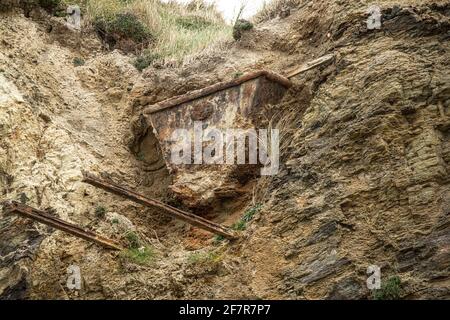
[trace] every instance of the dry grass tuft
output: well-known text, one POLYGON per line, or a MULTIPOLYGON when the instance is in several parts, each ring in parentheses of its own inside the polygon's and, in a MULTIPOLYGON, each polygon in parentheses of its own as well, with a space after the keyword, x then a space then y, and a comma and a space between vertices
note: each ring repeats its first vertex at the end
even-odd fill
POLYGON ((305 0, 272 0, 264 3, 263 8, 253 17, 254 23, 259 23, 270 20, 278 16, 283 10, 287 9, 291 9, 299 6, 305 0))

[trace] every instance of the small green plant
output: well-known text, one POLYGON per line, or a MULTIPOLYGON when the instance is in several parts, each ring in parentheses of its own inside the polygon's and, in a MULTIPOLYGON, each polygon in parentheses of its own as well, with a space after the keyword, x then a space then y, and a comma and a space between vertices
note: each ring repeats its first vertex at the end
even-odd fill
POLYGON ((247 223, 251 221, 256 213, 260 210, 262 206, 259 204, 247 210, 244 214, 241 219, 232 225, 232 229, 238 231, 244 231, 247 227, 247 223))
POLYGON ((243 76, 243 72, 235 72, 233 77, 236 79, 243 76))
POLYGON ((25 204, 30 200, 26 194, 26 192, 25 194, 24 192, 20 194, 20 202, 21 204, 25 204))
POLYGON ((242 19, 238 19, 235 24, 233 28, 233 37, 236 41, 237 40, 241 39, 243 31, 248 31, 254 28, 253 24, 249 21, 242 19))
POLYGON ((139 248, 131 248, 124 251, 121 254, 122 257, 134 263, 142 265, 146 265, 149 264, 154 261, 155 255, 153 248, 147 246, 143 246, 139 248))
POLYGON ((134 232, 133 231, 129 231, 125 236, 125 237, 128 242, 130 250, 131 249, 137 249, 141 247, 141 242, 138 235, 134 232))
POLYGON ((100 219, 103 219, 106 215, 107 210, 106 209, 104 206, 98 205, 95 210, 95 216, 100 219))
POLYGON ((261 204, 258 204, 253 207, 247 210, 244 214, 242 218, 242 220, 246 221, 247 222, 251 221, 256 213, 260 210, 262 206, 261 204))
POLYGON ((238 231, 244 231, 246 228, 246 221, 245 221, 241 219, 242 220, 240 220, 232 225, 232 229, 238 231))
POLYGON ((115 218, 113 219, 112 219, 111 223, 114 224, 119 224, 119 219, 115 218))
POLYGON ((77 67, 85 65, 85 63, 84 59, 83 59, 79 57, 75 57, 73 60, 73 64, 76 68, 77 67))
POLYGON ((391 276, 386 282, 382 284, 381 289, 373 291, 373 296, 374 300, 396 300, 400 299, 401 291, 401 281, 400 277, 396 276, 391 276))
MULTIPOLYGON (((151 52, 150 50, 146 50, 134 60, 133 63, 136 69, 142 72, 145 68, 149 67, 155 61, 161 58, 159 54, 151 52)), ((144 158, 144 155, 142 154, 142 158, 144 158)), ((138 157, 141 156, 139 153, 138 157)))

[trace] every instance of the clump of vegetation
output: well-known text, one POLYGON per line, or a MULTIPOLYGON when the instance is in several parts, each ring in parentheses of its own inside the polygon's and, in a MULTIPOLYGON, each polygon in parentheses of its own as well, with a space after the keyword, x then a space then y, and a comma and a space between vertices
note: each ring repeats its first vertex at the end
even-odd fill
POLYGON ((137 264, 144 265, 148 264, 154 261, 155 255, 156 255, 153 248, 143 243, 136 232, 130 231, 126 233, 125 237, 128 243, 128 248, 121 253, 121 257, 127 260, 137 264))
POLYGON ((373 291, 373 298, 376 300, 396 300, 400 299, 401 291, 401 281, 400 277, 396 276, 391 276, 386 282, 382 284, 381 289, 373 291))
POLYGON ((253 24, 250 21, 242 19, 238 19, 234 25, 233 30, 233 38, 236 40, 242 39, 241 38, 244 31, 248 31, 254 28, 253 24))
POLYGON ((95 216, 100 219, 104 219, 106 215, 107 210, 106 209, 104 206, 100 205, 98 205, 95 210, 95 216))
POLYGON ((132 13, 127 12, 125 13, 119 13, 110 17, 97 18, 95 22, 95 26, 102 34, 107 36, 112 37, 117 41, 123 38, 127 38, 131 39, 137 43, 143 43, 150 40, 152 37, 150 32, 138 17, 132 13))
POLYGON ((256 213, 260 210, 262 206, 261 204, 257 204, 249 209, 245 212, 241 219, 232 225, 232 229, 238 231, 244 231, 247 227, 247 223, 251 221, 256 213))
POLYGON ((119 224, 119 219, 115 218, 113 219, 112 219, 111 223, 114 224, 119 224))
MULTIPOLYGON (((152 65, 152 63, 160 58, 161 57, 157 54, 149 51, 150 50, 146 50, 136 58, 133 63, 134 67, 140 71, 141 71, 148 67, 152 65)), ((146 158, 145 157, 143 153, 139 153, 138 155, 138 159, 142 161, 146 158)))
POLYGON ((191 15, 187 15, 189 16, 180 16, 175 19, 176 23, 183 28, 190 30, 201 30, 205 28, 209 27, 213 25, 212 21, 205 18, 206 17, 191 15))
POLYGON ((242 72, 235 72, 233 76, 234 79, 236 79, 241 77, 245 74, 242 72))
POLYGON ((25 204, 30 200, 26 194, 27 193, 22 192, 20 195, 20 202, 21 204, 25 204))
POLYGON ((241 219, 241 220, 238 221, 232 225, 232 229, 236 231, 244 231, 246 229, 247 225, 246 221, 245 221, 241 219))
POLYGON ((136 248, 130 248, 126 250, 121 253, 122 258, 123 258, 134 263, 142 265, 146 265, 149 264, 154 261, 155 256, 155 252, 154 251, 151 247, 147 246, 142 246, 144 247, 136 248))
POLYGON ((85 63, 84 59, 83 59, 79 57, 75 57, 73 60, 73 64, 76 68, 77 67, 85 65, 85 63))
POLYGON ((191 264, 216 264, 222 261, 222 255, 220 252, 216 251, 210 251, 206 252, 195 252, 188 256, 188 263, 191 264))
POLYGON ((251 221, 256 213, 260 211, 262 207, 262 205, 261 204, 257 204, 246 211, 241 219, 247 222, 251 221))
POLYGON ((136 232, 130 231, 126 233, 125 237, 128 243, 130 249, 137 249, 141 247, 141 242, 138 235, 137 236, 136 232))

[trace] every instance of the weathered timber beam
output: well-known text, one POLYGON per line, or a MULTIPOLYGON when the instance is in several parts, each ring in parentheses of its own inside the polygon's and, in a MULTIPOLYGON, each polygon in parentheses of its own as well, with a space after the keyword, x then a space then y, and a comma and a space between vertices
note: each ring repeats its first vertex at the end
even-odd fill
POLYGON ((317 67, 333 60, 334 58, 334 54, 328 54, 312 61, 310 61, 304 64, 288 73, 287 78, 289 79, 295 76, 305 72, 313 68, 317 67))
POLYGON ((119 250, 123 250, 119 243, 101 236, 93 232, 84 229, 78 226, 62 220, 51 215, 43 211, 12 201, 7 201, 3 203, 3 209, 5 214, 16 214, 23 217, 31 219, 50 226, 54 228, 70 234, 88 241, 93 242, 107 249, 119 250))
POLYGON ((228 239, 236 239, 237 237, 233 231, 225 227, 191 213, 187 212, 181 210, 154 199, 148 198, 129 189, 121 186, 109 181, 105 181, 87 172, 83 172, 83 182, 99 188, 145 206, 150 207, 154 207, 162 210, 165 214, 183 221, 212 233, 220 235, 228 239))

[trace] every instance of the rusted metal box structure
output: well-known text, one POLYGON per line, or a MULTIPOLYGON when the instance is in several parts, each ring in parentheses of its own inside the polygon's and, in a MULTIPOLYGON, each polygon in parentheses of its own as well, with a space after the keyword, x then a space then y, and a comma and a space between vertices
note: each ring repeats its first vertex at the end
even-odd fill
POLYGON ((261 112, 265 106, 279 103, 291 83, 288 79, 270 71, 257 71, 228 82, 223 82, 179 96, 175 97, 147 107, 144 112, 153 131, 160 144, 164 159, 174 178, 174 182, 171 187, 174 193, 188 205, 193 207, 210 204, 220 194, 224 195, 224 189, 228 190, 228 194, 233 193, 233 189, 239 188, 238 183, 231 178, 240 168, 223 165, 174 164, 171 160, 171 147, 173 143, 172 135, 176 129, 187 129, 190 135, 194 135, 194 124, 201 122, 203 128, 234 129, 244 129, 257 128, 260 122, 261 112))

